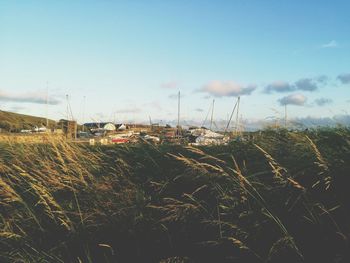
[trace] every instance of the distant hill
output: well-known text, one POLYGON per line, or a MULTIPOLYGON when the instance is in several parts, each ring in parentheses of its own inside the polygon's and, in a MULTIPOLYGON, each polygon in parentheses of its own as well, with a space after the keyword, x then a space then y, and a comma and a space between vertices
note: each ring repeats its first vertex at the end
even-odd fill
MULTIPOLYGON (((0 129, 4 131, 8 131, 13 132, 19 131, 23 129, 31 129, 35 126, 45 126, 46 124, 46 118, 39 117, 21 114, 11 112, 3 111, 0 110, 0 129)), ((56 121, 52 120, 49 119, 49 128, 52 128, 56 126, 56 121)))

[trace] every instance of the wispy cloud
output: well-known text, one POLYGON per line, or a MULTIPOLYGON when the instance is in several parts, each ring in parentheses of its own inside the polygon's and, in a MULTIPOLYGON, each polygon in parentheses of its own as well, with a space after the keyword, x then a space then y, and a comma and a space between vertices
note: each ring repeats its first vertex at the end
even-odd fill
POLYGON ((342 84, 346 84, 350 83, 350 73, 343 73, 345 74, 341 74, 337 76, 337 78, 342 84))
POLYGON ((0 101, 10 102, 21 103, 28 103, 41 104, 45 104, 47 103, 51 105, 57 105, 61 103, 61 101, 51 97, 47 100, 45 95, 44 95, 40 92, 23 93, 19 94, 11 94, 6 92, 0 91, 0 101))
POLYGON ((201 92, 205 92, 213 96, 218 97, 235 97, 243 95, 249 95, 256 89, 256 85, 254 84, 244 86, 239 84, 232 81, 213 81, 205 85, 200 89, 197 91, 201 92))
POLYGON ((281 105, 293 105, 302 106, 306 104, 307 98, 302 94, 296 93, 298 94, 292 94, 284 97, 278 100, 281 105))
POLYGON ((338 41, 332 40, 327 43, 321 45, 321 48, 335 48, 339 46, 340 45, 336 42, 338 41))
POLYGON ((332 103, 332 100, 327 98, 319 98, 315 100, 315 103, 319 106, 324 106, 332 103))
POLYGON ((292 85, 287 82, 283 81, 275 81, 265 87, 264 92, 267 93, 277 92, 280 93, 293 91, 295 89, 292 85))
POLYGON ((176 81, 171 81, 169 82, 165 82, 161 83, 161 87, 167 89, 174 89, 178 87, 179 83, 176 81))
POLYGON ((198 112, 203 112, 204 110, 200 108, 196 108, 195 111, 198 112))

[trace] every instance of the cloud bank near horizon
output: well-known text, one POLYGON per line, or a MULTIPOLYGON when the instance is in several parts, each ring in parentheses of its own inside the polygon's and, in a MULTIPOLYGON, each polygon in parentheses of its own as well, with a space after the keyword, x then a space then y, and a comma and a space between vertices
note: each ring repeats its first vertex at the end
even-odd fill
POLYGON ((7 102, 21 103, 25 103, 42 104, 57 105, 61 103, 61 101, 51 97, 47 99, 47 98, 40 93, 38 92, 27 93, 17 94, 11 94, 6 92, 0 91, 0 101, 7 102))

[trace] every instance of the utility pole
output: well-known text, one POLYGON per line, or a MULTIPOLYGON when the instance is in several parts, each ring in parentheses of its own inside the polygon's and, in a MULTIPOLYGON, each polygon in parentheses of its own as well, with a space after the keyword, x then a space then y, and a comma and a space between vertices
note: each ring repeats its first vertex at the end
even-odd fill
POLYGON ((215 99, 213 99, 212 106, 211 119, 210 126, 210 130, 212 130, 213 119, 214 107, 215 99))

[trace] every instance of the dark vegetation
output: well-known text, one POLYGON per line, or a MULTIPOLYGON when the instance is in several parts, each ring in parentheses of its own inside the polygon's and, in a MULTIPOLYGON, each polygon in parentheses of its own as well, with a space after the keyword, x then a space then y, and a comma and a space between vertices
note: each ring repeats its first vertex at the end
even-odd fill
POLYGON ((303 132, 265 131, 248 141, 234 142, 227 146, 212 146, 195 148, 176 145, 164 145, 156 146, 149 144, 118 146, 90 147, 54 140, 46 144, 19 144, 8 142, 1 143, 0 160, 0 262, 214 262, 291 262, 350 262, 350 191, 349 187, 350 155, 350 131, 344 127, 303 132))

